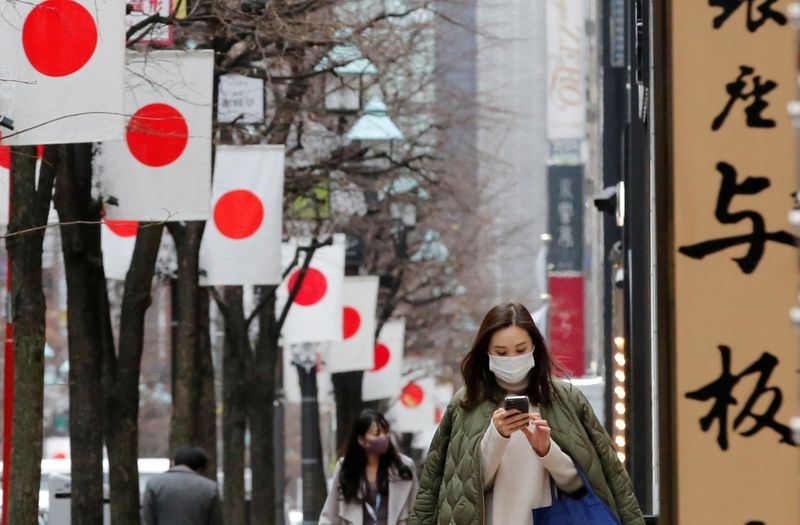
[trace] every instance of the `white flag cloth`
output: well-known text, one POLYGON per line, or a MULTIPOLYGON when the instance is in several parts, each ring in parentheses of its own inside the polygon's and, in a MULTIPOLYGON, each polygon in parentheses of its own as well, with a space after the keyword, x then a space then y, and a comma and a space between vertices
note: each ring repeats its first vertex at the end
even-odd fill
POLYGON ((9 145, 28 145, 88 142, 119 138, 124 130, 123 86, 125 51, 125 2, 117 0, 28 0, 0 2, 0 78, 12 81, 0 82, 0 115, 13 120, 14 131, 6 130, 2 143, 9 145))
POLYGON ((444 383, 436 386, 433 392, 435 407, 435 417, 434 419, 437 425, 441 420, 447 407, 454 396, 454 387, 452 383, 444 383))
MULTIPOLYGON (((290 308, 281 334, 285 343, 342 341, 342 294, 344 275, 345 253, 345 235, 335 235, 333 244, 317 249, 312 258, 299 292, 290 308)), ((301 252, 297 265, 277 289, 276 316, 280 314, 289 297, 291 288, 298 278, 306 253, 301 252)), ((294 258, 298 244, 307 245, 306 241, 292 240, 282 246, 282 267, 286 268, 294 258)))
POLYGON ((382 328, 375 349, 375 366, 364 373, 362 385, 362 399, 366 401, 398 397, 401 392, 401 371, 405 341, 405 319, 387 321, 382 328))
POLYGON ((408 383, 403 387, 399 398, 392 406, 386 415, 391 423, 393 431, 399 433, 412 432, 419 432, 432 429, 436 426, 435 417, 435 399, 434 395, 435 383, 433 378, 428 377, 415 380, 408 383))
MULTIPOLYGON (((296 353, 304 351, 301 345, 288 345, 283 348, 283 365, 284 393, 288 402, 293 403, 300 403, 301 399, 301 394, 299 384, 299 378, 296 367, 293 362, 296 353)), ((334 398, 333 391, 333 386, 330 374, 324 365, 322 356, 326 350, 328 343, 322 343, 317 345, 318 354, 317 379, 317 383, 318 393, 317 398, 318 402, 321 406, 327 403, 332 403, 334 398)))
POLYGON ((355 276, 344 278, 342 341, 331 344, 330 349, 326 357, 326 366, 331 373, 359 370, 371 370, 374 366, 374 355, 377 299, 379 282, 378 276, 355 276))
POLYGON ((134 221, 113 221, 103 220, 101 226, 101 245, 105 275, 107 279, 124 280, 130 266, 137 236, 138 223, 134 221))
POLYGON ((216 151, 212 198, 212 220, 208 221, 201 246, 200 256, 201 282, 205 285, 254 285, 281 284, 281 246, 284 172, 284 145, 256 145, 251 146, 218 146, 216 151))
POLYGON ((99 144, 95 163, 101 182, 106 216, 112 220, 169 221, 203 220, 209 218, 211 181, 211 134, 213 79, 213 51, 153 51, 146 53, 128 52, 125 103, 127 114, 132 115, 128 122, 124 139, 99 144))

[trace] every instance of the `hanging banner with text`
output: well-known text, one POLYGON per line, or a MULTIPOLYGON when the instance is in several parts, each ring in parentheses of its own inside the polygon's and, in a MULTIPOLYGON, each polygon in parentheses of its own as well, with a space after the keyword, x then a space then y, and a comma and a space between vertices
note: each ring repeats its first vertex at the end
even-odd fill
POLYGON ((584 0, 547 0, 546 6, 547 26, 547 116, 548 136, 549 140, 582 139, 586 136, 586 78, 587 74, 586 47, 586 25, 584 0))
POLYGON ((547 263, 551 272, 583 272, 583 165, 550 165, 548 169, 548 229, 552 238, 547 251, 547 263))
POLYGON ((796 85, 794 37, 786 15, 789 1, 725 2, 720 1, 670 2, 672 134, 674 325, 673 387, 675 392, 674 423, 669 430, 675 434, 676 523, 783 525, 796 522, 800 513, 799 449, 791 443, 790 417, 798 413, 798 340, 788 316, 797 292, 797 253, 787 215, 793 205, 792 194, 796 190, 794 136, 786 110, 796 85))
POLYGON ((550 274, 548 281, 549 292, 550 296, 548 340, 554 356, 562 367, 569 373, 570 377, 579 378, 585 376, 585 343, 584 308, 584 277, 579 274, 562 274, 550 274))

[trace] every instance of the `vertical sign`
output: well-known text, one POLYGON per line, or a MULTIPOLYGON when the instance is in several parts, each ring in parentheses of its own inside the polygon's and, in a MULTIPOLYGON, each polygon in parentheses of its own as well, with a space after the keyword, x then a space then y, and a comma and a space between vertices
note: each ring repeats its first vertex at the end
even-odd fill
POLYGON ((797 289, 797 260, 787 216, 795 189, 794 135, 786 111, 796 83, 794 40, 785 12, 789 2, 772 0, 740 1, 697 0, 670 3, 672 108, 673 197, 674 326, 675 460, 677 523, 740 524, 781 525, 796 522, 800 514, 798 449, 792 444, 788 418, 798 412, 798 340, 787 316, 797 289))
POLYGON ((584 0, 547 0, 547 33, 548 79, 547 91, 548 107, 548 135, 550 140, 573 139, 583 139, 586 133, 586 113, 585 34, 584 0))
POLYGON ((549 340, 555 356, 573 378, 584 376, 585 364, 584 320, 583 233, 583 165, 557 165, 548 167, 548 227, 551 237, 547 253, 548 269, 548 289, 551 299, 548 311, 549 323, 549 340))
POLYGON ((262 123, 264 119, 264 80, 237 74, 228 74, 219 76, 217 112, 217 122, 222 123, 262 123))
MULTIPOLYGON (((180 2, 185 13, 185 5, 187 0, 131 0, 129 4, 131 8, 131 12, 126 16, 126 22, 128 29, 156 15, 166 18, 170 17, 173 13, 173 4, 180 2)), ((153 43, 167 46, 172 45, 174 40, 173 31, 173 26, 170 24, 148 24, 145 28, 134 34, 132 38, 137 40, 138 43, 153 43)))
POLYGON ((583 165, 554 165, 548 167, 548 226, 552 239, 548 249, 548 261, 551 272, 581 272, 583 268, 583 165))

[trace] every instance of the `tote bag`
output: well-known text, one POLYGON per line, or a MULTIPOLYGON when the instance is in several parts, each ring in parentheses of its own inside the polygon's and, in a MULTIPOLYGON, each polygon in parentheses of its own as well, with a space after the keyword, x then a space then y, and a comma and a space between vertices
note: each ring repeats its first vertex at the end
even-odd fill
POLYGON ((574 464, 586 490, 580 491, 578 496, 574 497, 563 493, 559 499, 554 481, 550 478, 550 484, 552 499, 552 506, 532 509, 533 525, 621 525, 619 520, 603 500, 598 497, 591 486, 586 475, 573 460, 574 464))

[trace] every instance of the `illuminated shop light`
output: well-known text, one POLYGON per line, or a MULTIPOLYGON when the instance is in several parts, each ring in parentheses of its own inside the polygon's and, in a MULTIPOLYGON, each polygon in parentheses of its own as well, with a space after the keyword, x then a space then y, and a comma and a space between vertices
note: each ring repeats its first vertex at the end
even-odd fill
POLYGON ((625 405, 622 403, 618 403, 615 405, 615 409, 618 414, 623 415, 625 414, 626 410, 625 405))
POLYGON ((626 459, 626 456, 624 452, 618 452, 617 455, 620 461, 624 463, 626 459))
POLYGON ((619 366, 624 366, 626 361, 625 362, 625 357, 623 353, 619 352, 616 352, 614 358, 616 362, 619 366))
POLYGON ((615 439, 615 443, 620 447, 625 447, 626 442, 624 437, 622 436, 617 436, 615 439))
POLYGON ((617 429, 621 431, 625 430, 626 426, 626 425, 625 421, 621 419, 617 419, 615 422, 615 425, 617 429))
POLYGON ((617 398, 622 399, 620 400, 625 399, 626 395, 626 392, 623 386, 616 386, 614 390, 614 392, 617 398))
POLYGON ((624 382, 625 380, 625 375, 624 371, 620 370, 615 371, 615 375, 616 379, 620 382, 624 382))
POLYGON ((624 348, 625 342, 625 338, 620 336, 618 336, 614 338, 614 343, 616 347, 620 350, 624 348))

